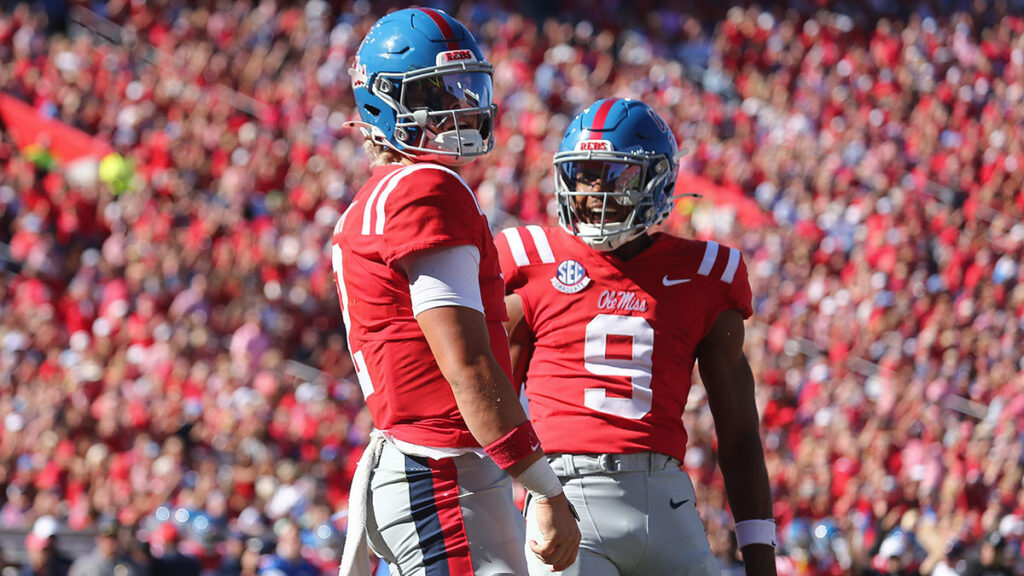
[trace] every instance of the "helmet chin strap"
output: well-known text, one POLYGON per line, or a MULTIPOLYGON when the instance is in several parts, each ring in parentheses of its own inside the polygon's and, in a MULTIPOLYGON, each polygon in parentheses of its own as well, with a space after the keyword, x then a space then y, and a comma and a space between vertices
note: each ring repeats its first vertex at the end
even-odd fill
POLYGON ((473 130, 467 129, 457 131, 453 130, 439 133, 430 141, 437 146, 442 150, 451 151, 459 150, 460 156, 469 155, 471 156, 484 148, 484 141, 482 136, 478 130, 473 130))
MULTIPOLYGON (((436 149, 438 153, 424 152, 416 154, 418 158, 453 167, 465 165, 480 155, 485 146, 485 142, 479 131, 474 129, 452 130, 436 133, 432 132, 429 128, 424 128, 425 140, 421 144, 421 148, 436 149), (442 152, 449 152, 455 154, 446 154, 442 152), (428 142, 432 146, 427 146, 428 142)), ((417 111, 422 113, 422 119, 414 111, 414 121, 421 126, 426 127, 427 123, 427 116, 425 111, 417 111)))
MULTIPOLYGON (((463 164, 472 159, 459 156, 457 160, 443 155, 411 155, 401 150, 396 149, 388 142, 386 138, 374 138, 374 133, 380 130, 371 124, 357 120, 348 120, 341 125, 345 128, 358 128, 364 137, 383 145, 403 156, 415 160, 425 160, 454 166, 463 164)), ((427 120, 426 112, 423 112, 422 117, 415 116, 414 120, 422 126, 426 124, 427 120)))
POLYGON ((423 127, 427 126, 429 119, 429 115, 427 111, 420 109, 412 112, 412 116, 414 121, 418 126, 423 127))
MULTIPOLYGON (((461 153, 467 147, 473 152, 483 149, 485 142, 479 130, 467 130, 458 131, 450 130, 436 135, 431 141, 439 146, 440 150, 454 151, 450 147, 455 145, 461 153)), ((404 156, 420 160, 435 162, 449 166, 461 166, 473 160, 479 154, 459 154, 455 155, 423 153, 412 154, 408 152, 396 149, 388 143, 386 138, 379 138, 380 142, 404 156)), ((371 124, 357 120, 348 120, 341 125, 345 128, 359 128, 365 138, 372 139, 375 132, 379 134, 379 129, 371 124)), ((429 116, 426 110, 417 110, 412 113, 414 122, 421 127, 426 127, 429 122, 429 116)))
MULTIPOLYGON (((640 236, 646 232, 646 228, 637 228, 631 232, 615 233, 602 236, 580 235, 579 238, 594 249, 603 252, 612 252, 624 245, 640 236)), ((577 224, 577 227, 582 233, 592 228, 595 233, 599 231, 600 227, 590 224, 577 224)))

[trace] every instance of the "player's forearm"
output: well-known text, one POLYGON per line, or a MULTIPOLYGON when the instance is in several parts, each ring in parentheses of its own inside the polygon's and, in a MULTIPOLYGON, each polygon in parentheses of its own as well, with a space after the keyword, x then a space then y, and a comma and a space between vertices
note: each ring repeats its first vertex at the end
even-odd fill
POLYGON ((487 446, 527 420, 516 393, 492 352, 485 319, 478 311, 455 306, 434 308, 420 313, 417 318, 441 372, 450 385, 461 413, 471 433, 481 446, 487 446))
POLYGON ((498 439, 519 424, 526 420, 526 416, 509 381, 494 359, 482 357, 467 365, 450 368, 445 375, 452 388, 456 401, 470 431, 479 442, 484 446, 498 439))
POLYGON ((727 492, 727 496, 736 522, 752 519, 767 519, 773 517, 773 511, 770 485, 760 438, 756 427, 745 431, 733 438, 720 438, 718 447, 720 464, 727 492))
POLYGON ((699 366, 716 426, 720 464, 726 485, 727 495, 736 521, 772 519, 773 515, 770 488, 759 431, 759 420, 754 393, 754 380, 752 371, 742 351, 744 329, 742 316, 737 311, 726 311, 721 314, 698 349, 699 366))
POLYGON ((444 306, 422 311, 416 317, 440 370, 450 385, 460 412, 470 432, 498 466, 517 479, 529 490, 542 498, 552 498, 562 493, 561 485, 546 461, 541 460, 540 443, 520 404, 516 393, 492 351, 485 318, 479 311, 459 306, 444 306))
MULTIPOLYGON (((470 432, 481 446, 488 446, 503 437, 527 419, 514 390, 495 360, 483 358, 477 363, 452 375, 449 379, 456 402, 470 432)), ((515 477, 542 456, 542 452, 537 450, 534 454, 510 466, 506 472, 515 477)))
MULTIPOLYGON (((720 464, 725 482, 728 500, 736 523, 751 521, 750 524, 757 524, 774 517, 769 480, 764 460, 762 445, 756 427, 719 444, 720 464)), ((774 526, 767 524, 770 529, 772 545, 765 543, 751 543, 742 547, 745 571, 748 576, 774 575, 776 571, 774 556, 774 526)))

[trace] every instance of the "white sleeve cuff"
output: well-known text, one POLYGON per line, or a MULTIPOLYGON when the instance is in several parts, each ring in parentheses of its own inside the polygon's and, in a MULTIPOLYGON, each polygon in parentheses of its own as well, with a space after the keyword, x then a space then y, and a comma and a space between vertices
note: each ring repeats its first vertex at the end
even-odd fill
POLYGON ((480 253, 476 246, 468 245, 459 245, 428 250, 411 254, 401 261, 408 275, 411 300, 414 316, 433 308, 445 306, 457 306, 469 308, 484 313, 480 290, 479 273, 480 253))
POLYGON ((563 492, 561 484, 545 457, 541 457, 516 477, 517 481, 539 501, 550 499, 563 492))
POLYGON ((776 537, 776 526, 774 520, 768 519, 753 519, 737 522, 735 526, 735 531, 738 547, 741 549, 750 544, 763 544, 775 547, 777 542, 776 537))

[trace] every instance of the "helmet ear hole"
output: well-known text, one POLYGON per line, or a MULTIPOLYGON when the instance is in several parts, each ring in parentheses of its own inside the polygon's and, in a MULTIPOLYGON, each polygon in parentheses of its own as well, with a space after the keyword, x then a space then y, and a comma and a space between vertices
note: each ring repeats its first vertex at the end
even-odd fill
POLYGON ((378 108, 368 104, 364 104, 363 108, 368 112, 374 117, 379 117, 381 110, 378 108))

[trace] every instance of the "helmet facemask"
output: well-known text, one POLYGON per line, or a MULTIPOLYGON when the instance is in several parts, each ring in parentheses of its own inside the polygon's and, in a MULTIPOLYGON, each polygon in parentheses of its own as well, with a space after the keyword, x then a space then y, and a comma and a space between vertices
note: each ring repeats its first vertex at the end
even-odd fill
POLYGON ((669 161, 662 156, 604 151, 574 151, 558 153, 554 158, 557 199, 560 223, 565 229, 599 251, 613 251, 645 233, 649 227, 663 220, 671 212, 670 181, 672 174, 669 161))
POLYGON ((461 165, 493 149, 493 119, 496 108, 493 102, 492 66, 482 62, 463 62, 458 64, 442 65, 401 74, 381 73, 373 82, 371 91, 396 110, 395 140, 403 146, 397 151, 420 160, 434 161, 450 165, 461 165))

